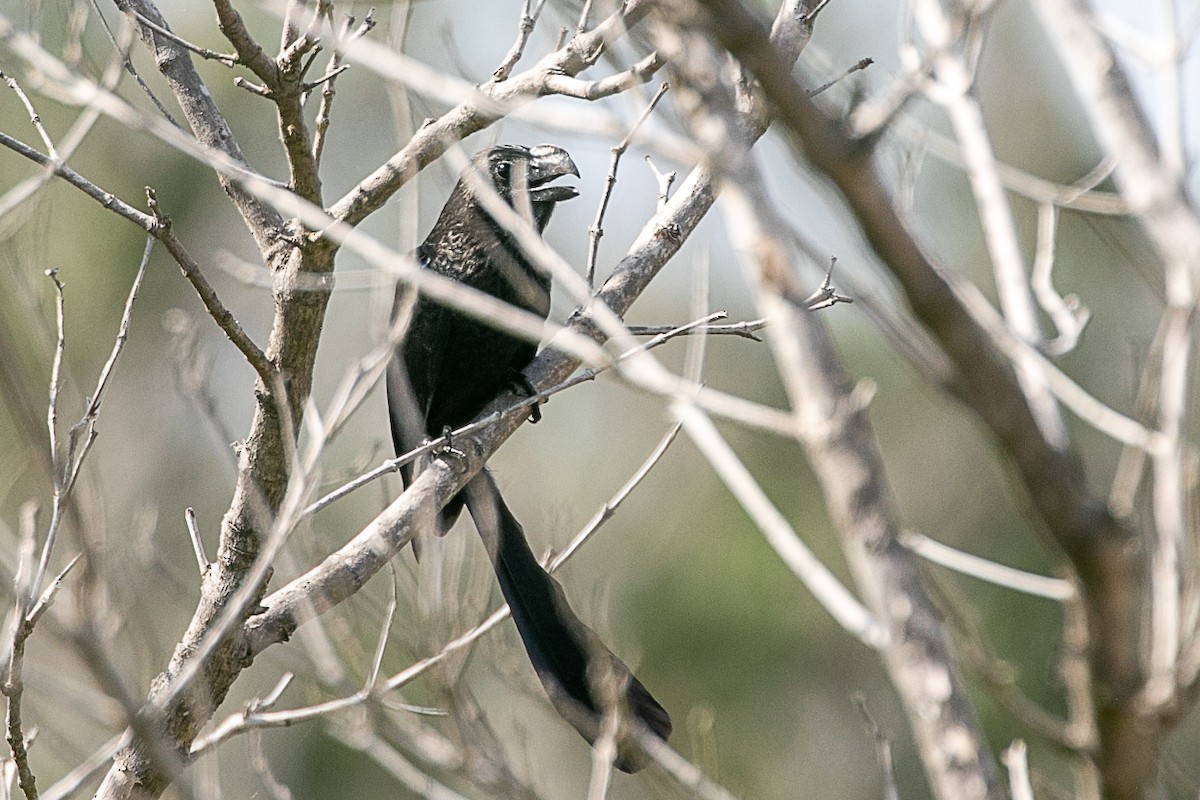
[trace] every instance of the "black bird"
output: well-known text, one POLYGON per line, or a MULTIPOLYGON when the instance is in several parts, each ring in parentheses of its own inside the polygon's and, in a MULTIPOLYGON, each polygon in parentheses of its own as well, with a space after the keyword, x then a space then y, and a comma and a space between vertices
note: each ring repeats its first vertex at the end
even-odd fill
MULTIPOLYGON (((560 584, 541 567, 527 543, 522 527, 503 501, 491 476, 484 470, 444 508, 439 521, 439 532, 447 531, 466 505, 489 553, 499 583, 529 657, 556 710, 591 743, 598 737, 602 711, 617 701, 664 741, 672 730, 668 714, 629 670, 571 610, 560 584)), ((550 278, 536 268, 513 238, 487 212, 476 194, 481 185, 490 185, 502 199, 543 231, 557 203, 578 196, 574 187, 548 185, 557 178, 580 174, 566 151, 558 147, 501 145, 479 152, 453 190, 431 232, 415 254, 423 266, 542 317, 550 311, 550 278)), ((522 384, 521 372, 537 353, 535 344, 420 296, 412 307, 408 329, 390 364, 387 379, 389 411, 395 448, 398 455, 473 419, 504 388, 522 384)), ((630 773, 644 765, 636 748, 620 746, 616 766, 630 773)), ((407 288, 397 287, 396 313, 406 301, 407 288)), ((412 480, 412 466, 402 470, 406 484, 412 480)))

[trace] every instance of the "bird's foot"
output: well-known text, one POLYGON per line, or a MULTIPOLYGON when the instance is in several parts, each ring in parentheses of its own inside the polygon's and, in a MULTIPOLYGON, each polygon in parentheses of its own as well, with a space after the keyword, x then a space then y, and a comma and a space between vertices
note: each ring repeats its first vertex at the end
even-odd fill
MULTIPOLYGON (((535 397, 539 394, 536 388, 524 373, 519 371, 515 373, 510 382, 513 393, 525 395, 527 397, 535 397)), ((544 400, 540 400, 531 406, 529 417, 529 421, 534 424, 538 423, 542 417, 540 406, 544 400)))
POLYGON ((452 428, 448 425, 443 428, 441 439, 444 439, 444 444, 437 448, 433 453, 438 457, 447 457, 461 460, 465 460, 467 456, 465 452, 453 446, 452 428))

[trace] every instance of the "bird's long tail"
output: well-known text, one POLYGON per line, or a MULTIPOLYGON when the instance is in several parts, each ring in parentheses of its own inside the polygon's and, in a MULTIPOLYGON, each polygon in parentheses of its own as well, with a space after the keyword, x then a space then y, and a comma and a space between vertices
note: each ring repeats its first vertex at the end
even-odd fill
MULTIPOLYGON (((556 710, 591 744, 598 737, 604 709, 616 702, 664 741, 673 728, 668 714, 625 665, 571 609, 560 584, 541 567, 528 544, 522 528, 504 502, 491 476, 483 471, 463 490, 468 508, 492 559, 497 578, 529 657, 556 710)), ((615 767, 630 773, 645 765, 638 748, 619 745, 615 767)))

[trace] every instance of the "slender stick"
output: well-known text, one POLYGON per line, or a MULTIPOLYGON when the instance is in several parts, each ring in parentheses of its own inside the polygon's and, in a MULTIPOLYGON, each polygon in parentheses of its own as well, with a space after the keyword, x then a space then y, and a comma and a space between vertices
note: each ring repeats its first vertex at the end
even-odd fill
POLYGON ((524 0, 520 15, 518 35, 514 43, 500 64, 493 73, 493 81, 500 82, 508 78, 516 64, 522 57, 529 38, 535 27, 545 4, 545 0, 537 0, 536 7, 531 0, 524 0))
POLYGON ((589 247, 586 265, 586 280, 589 287, 594 286, 595 269, 600 238, 604 235, 602 225, 617 178, 617 172, 620 160, 632 141, 634 135, 651 114, 658 103, 670 88, 668 82, 663 82, 650 102, 619 144, 611 148, 611 158, 609 171, 606 178, 605 188, 593 224, 589 230, 589 247))
POLYGON ((51 159, 56 162, 60 161, 60 157, 51 138, 45 128, 39 115, 36 111, 28 97, 22 89, 16 79, 0 70, 0 77, 17 96, 29 114, 31 122, 41 137, 51 159))
POLYGON ((203 577, 210 565, 199 530, 195 513, 192 507, 188 507, 185 511, 185 522, 197 561, 201 576, 203 577))

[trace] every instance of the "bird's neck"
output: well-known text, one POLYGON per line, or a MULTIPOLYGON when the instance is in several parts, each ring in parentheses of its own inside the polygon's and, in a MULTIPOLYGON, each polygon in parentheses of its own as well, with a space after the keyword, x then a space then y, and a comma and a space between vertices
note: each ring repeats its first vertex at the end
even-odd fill
MULTIPOLYGON (((428 235, 424 245, 428 255, 457 255, 469 248, 491 249, 499 245, 515 246, 515 238, 489 215, 476 207, 466 214, 440 217, 428 235)), ((543 233, 556 204, 551 202, 533 203, 534 224, 539 234, 543 233)))

